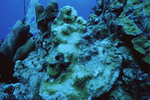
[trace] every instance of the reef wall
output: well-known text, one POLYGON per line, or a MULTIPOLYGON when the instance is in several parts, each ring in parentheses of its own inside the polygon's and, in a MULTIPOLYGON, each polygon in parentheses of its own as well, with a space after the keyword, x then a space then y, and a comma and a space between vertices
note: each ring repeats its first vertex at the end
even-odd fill
MULTIPOLYGON (((59 10, 58 5, 56 1, 51 1, 45 8, 36 1, 32 3, 34 8, 30 6, 32 10, 35 9, 35 13, 30 15, 37 17, 34 20, 38 30, 36 36, 30 38, 23 44, 14 49, 14 53, 12 58, 15 63, 13 77, 17 78, 17 83, 8 84, 0 83, 0 98, 5 99, 13 98, 19 100, 65 100, 107 100, 111 99, 128 100, 141 100, 150 98, 150 92, 148 88, 150 86, 149 82, 150 78, 149 74, 150 72, 150 27, 150 13, 148 9, 150 8, 150 0, 110 0, 106 1, 102 0, 98 0, 97 5, 93 8, 93 12, 89 15, 89 19, 87 21, 77 15, 77 11, 72 7, 68 5, 59 10)), ((3 45, 8 41, 7 39, 2 43, 1 52, 5 54, 10 53, 3 49, 3 45)), ((28 21, 29 27, 34 29, 28 21)), ((13 33, 18 33, 18 30, 13 33)), ((13 39, 11 36, 10 40, 13 39)))

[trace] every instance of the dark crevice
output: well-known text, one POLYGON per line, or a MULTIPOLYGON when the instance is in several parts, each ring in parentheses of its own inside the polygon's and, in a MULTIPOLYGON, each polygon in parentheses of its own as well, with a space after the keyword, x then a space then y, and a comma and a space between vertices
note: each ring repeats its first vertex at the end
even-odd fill
POLYGON ((15 62, 14 64, 13 62, 12 64, 11 59, 7 58, 1 53, 0 54, 0 76, 1 74, 0 78, 0 82, 13 83, 15 83, 19 81, 17 79, 13 77, 14 69, 15 62))

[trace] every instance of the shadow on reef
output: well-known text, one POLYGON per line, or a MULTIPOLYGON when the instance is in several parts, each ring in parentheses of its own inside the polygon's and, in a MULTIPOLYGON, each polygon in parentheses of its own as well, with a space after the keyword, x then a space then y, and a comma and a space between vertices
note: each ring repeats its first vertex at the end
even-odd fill
POLYGON ((135 59, 137 64, 140 66, 141 70, 147 73, 148 73, 149 69, 149 64, 144 61, 143 62, 143 58, 146 56, 144 55, 139 52, 135 50, 134 45, 131 41, 135 38, 137 37, 125 35, 122 37, 120 37, 120 40, 124 42, 124 43, 118 45, 118 47, 123 46, 121 45, 128 46, 129 47, 133 55, 134 59, 135 59), (145 67, 142 67, 143 66, 145 67))
POLYGON ((17 21, 15 25, 12 29, 10 33, 6 36, 5 41, 2 42, 0 48, 0 82, 9 82, 7 83, 13 82, 17 82, 17 79, 13 78, 14 69, 15 61, 20 60, 22 60, 27 57, 29 53, 35 49, 34 46, 34 38, 30 37, 33 35, 29 32, 30 28, 29 25, 25 23, 20 22, 22 21, 17 21))
POLYGON ((0 78, 0 82, 6 82, 10 83, 13 82, 17 82, 17 79, 13 77, 14 69, 13 71, 15 63, 14 65, 13 61, 12 63, 10 59, 6 57, 1 53, 0 54, 0 61, 1 59, 0 66, 0 76, 1 74, 0 78))

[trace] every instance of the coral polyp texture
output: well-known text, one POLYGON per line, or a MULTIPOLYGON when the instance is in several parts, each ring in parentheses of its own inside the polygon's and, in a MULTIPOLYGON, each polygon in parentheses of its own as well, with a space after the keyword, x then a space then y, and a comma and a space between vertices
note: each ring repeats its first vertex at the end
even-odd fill
POLYGON ((30 4, 34 7, 30 6, 29 11, 33 11, 35 8, 34 16, 32 12, 32 17, 36 23, 30 23, 29 12, 27 17, 29 17, 27 23, 22 23, 19 20, 0 47, 0 56, 4 62, 0 64, 0 79, 4 80, 0 85, 0 98, 4 100, 44 100, 117 100, 148 100, 150 97, 149 85, 150 75, 149 77, 150 69, 150 11, 149 13, 150 4, 149 0, 97 0, 97 5, 93 8, 93 12, 89 15, 89 19, 87 20, 78 15, 74 7, 68 5, 61 8, 60 11, 56 1, 52 1, 44 8, 42 4, 31 0, 30 4), (6 84, 4 79, 10 71, 11 73, 11 77, 7 77, 7 82, 10 84, 6 84), (36 31, 37 33, 36 37, 32 37, 32 34, 36 31), (15 81, 10 78, 15 77, 15 81), (8 73, 4 73, 5 70, 8 73), (14 83, 9 83, 11 81, 14 83))

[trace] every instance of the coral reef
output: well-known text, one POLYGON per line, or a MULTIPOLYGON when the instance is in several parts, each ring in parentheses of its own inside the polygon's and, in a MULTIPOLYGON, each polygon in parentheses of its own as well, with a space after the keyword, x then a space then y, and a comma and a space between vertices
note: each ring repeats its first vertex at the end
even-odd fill
MULTIPOLYGON (((77 11, 72 7, 68 5, 62 8, 58 12, 58 5, 56 1, 51 1, 45 8, 35 0, 35 2, 31 0, 30 4, 36 8, 28 7, 33 10, 35 8, 35 14, 27 13, 28 17, 32 14, 32 19, 35 15, 34 24, 30 21, 30 17, 27 22, 29 25, 18 22, 14 27, 1 46, 0 57, 5 61, 11 53, 11 60, 15 61, 10 63, 5 69, 7 73, 11 72, 12 76, 17 79, 16 83, 7 84, 3 83, 0 83, 0 98, 4 99, 25 100, 78 100, 127 100, 148 100, 150 97, 150 92, 148 87, 150 87, 150 75, 149 77, 150 69, 150 11, 149 13, 150 4, 149 0, 110 0, 106 1, 102 0, 97 0, 97 5, 93 8, 93 12, 89 15, 89 19, 87 21, 77 15, 77 11), (34 33, 36 30, 37 34, 35 37, 28 37, 29 31, 34 33), (9 65, 15 62, 13 66, 9 65), (37 25, 37 29, 33 27, 37 25), (29 30, 31 26, 33 30, 29 30), (7 71, 10 67, 11 70, 7 71)), ((4 78, 5 74, 0 69, 0 77, 4 78)), ((0 67, 6 65, 0 63, 0 67)), ((9 80, 11 77, 8 77, 9 80)))
POLYGON ((150 54, 150 39, 149 41, 148 37, 144 36, 140 36, 132 39, 133 48, 140 53, 144 55, 144 56, 143 60, 147 63, 150 64, 150 58, 149 60, 150 54))

